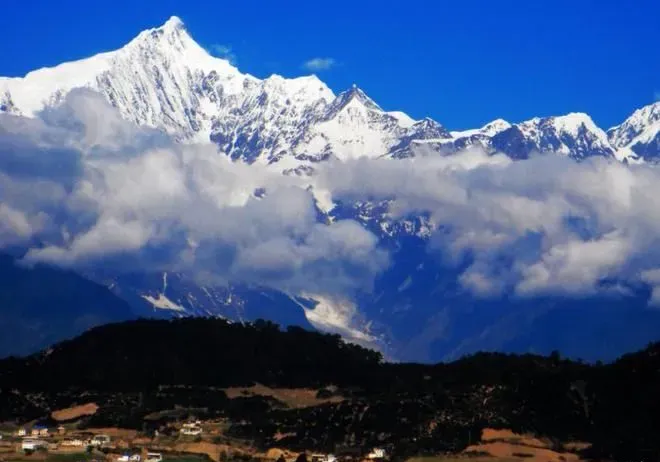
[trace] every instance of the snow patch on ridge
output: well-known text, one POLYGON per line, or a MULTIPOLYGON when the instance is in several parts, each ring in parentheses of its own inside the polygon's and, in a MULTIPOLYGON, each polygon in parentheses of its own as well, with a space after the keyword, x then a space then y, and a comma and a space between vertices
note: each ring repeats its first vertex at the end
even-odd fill
POLYGON ((142 298, 148 302, 155 308, 176 311, 182 312, 186 312, 186 309, 182 306, 170 300, 165 294, 167 290, 167 281, 168 273, 163 271, 163 285, 162 292, 157 294, 157 298, 150 295, 141 295, 142 298))
POLYGON ((451 131, 450 134, 455 138, 461 138, 468 137, 476 135, 493 136, 500 132, 504 131, 512 126, 510 123, 502 119, 497 119, 492 121, 480 128, 476 129, 472 129, 460 131, 451 131))
POLYGON ((155 308, 176 311, 183 312, 187 311, 182 306, 177 304, 173 302, 163 294, 159 293, 157 297, 154 297, 150 295, 142 295, 141 297, 151 304, 155 308))
POLYGON ((305 316, 312 326, 321 331, 339 334, 347 340, 361 345, 375 347, 378 343, 378 338, 370 333, 368 324, 365 328, 356 328, 356 316, 358 312, 356 304, 348 299, 334 298, 328 296, 315 294, 302 294, 289 297, 303 309, 305 316), (314 302, 315 306, 311 308, 306 304, 302 303, 300 299, 314 302))

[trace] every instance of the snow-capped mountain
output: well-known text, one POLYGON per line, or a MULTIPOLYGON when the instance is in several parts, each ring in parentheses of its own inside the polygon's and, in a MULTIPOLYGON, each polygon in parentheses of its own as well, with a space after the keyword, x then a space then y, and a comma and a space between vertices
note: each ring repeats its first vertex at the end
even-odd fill
POLYGON ((555 152, 577 159, 593 156, 615 157, 619 159, 652 158, 658 153, 658 103, 636 111, 627 121, 605 133, 585 114, 576 113, 555 117, 536 118, 516 124, 496 120, 479 129, 451 132, 432 119, 414 120, 402 112, 384 110, 355 85, 336 96, 316 75, 289 79, 276 75, 262 80, 241 72, 226 60, 214 57, 192 39, 179 18, 173 17, 160 27, 144 31, 122 48, 84 59, 34 71, 21 78, 0 78, 0 111, 30 116, 61 101, 70 90, 77 87, 89 87, 101 93, 125 118, 138 124, 158 128, 185 142, 213 140, 229 157, 252 163, 276 164, 282 171, 304 171, 316 162, 335 157, 343 159, 361 156, 402 158, 425 152, 450 153, 474 145, 505 153, 515 159, 526 158, 534 152, 555 152))
POLYGON ((610 157, 614 155, 614 149, 610 146, 605 132, 598 127, 587 114, 579 113, 574 113, 563 116, 555 117, 537 118, 518 124, 497 133, 492 136, 493 147, 497 150, 505 153, 514 158, 526 158, 533 152, 554 152, 577 159, 582 159, 593 156, 610 157))
POLYGON ((226 60, 214 58, 192 39, 178 18, 173 17, 160 27, 142 32, 123 48, 86 59, 32 72, 21 78, 0 78, 0 107, 5 111, 29 116, 60 101, 68 91, 76 87, 89 87, 99 92, 128 119, 138 124, 159 128, 184 141, 214 140, 233 158, 241 157, 251 161, 261 157, 267 161, 269 156, 289 147, 286 141, 296 136, 317 105, 323 107, 335 97, 331 90, 315 76, 287 79, 274 75, 264 81, 240 72, 226 60))
POLYGON ((342 159, 356 158, 363 156, 378 156, 388 151, 406 132, 412 121, 386 113, 371 99, 361 90, 354 85, 351 89, 342 93, 325 108, 324 112, 315 118, 312 124, 292 146, 297 157, 306 156, 318 161, 334 155, 342 159))
POLYGON ((660 152, 660 101, 637 110, 625 121, 620 125, 609 129, 607 133, 611 144, 622 152, 648 160, 656 159, 660 152))
POLYGON ((143 32, 121 49, 78 61, 32 72, 21 78, 0 78, 0 111, 29 116, 60 102, 69 91, 77 87, 88 87, 101 93, 127 119, 141 125, 162 129, 182 141, 213 141, 228 155, 235 159, 265 163, 281 162, 283 169, 327 158, 331 154, 341 158, 358 156, 362 153, 384 154, 414 122, 402 113, 387 113, 356 87, 337 96, 315 76, 286 79, 277 75, 261 80, 241 72, 225 60, 213 57, 191 38, 180 19, 173 17, 162 26, 143 32))
POLYGON ((472 147, 480 147, 491 153, 502 152, 514 159, 525 159, 535 153, 554 153, 580 160, 594 156, 619 157, 616 149, 611 145, 605 132, 597 126, 588 115, 581 113, 574 113, 563 116, 536 118, 517 124, 512 124, 500 119, 491 122, 479 129, 452 132, 438 139, 413 140, 413 145, 418 151, 423 149, 447 153, 452 153, 472 147))
MULTIPOLYGON (((417 121, 400 111, 386 111, 356 85, 337 95, 314 75, 290 79, 274 75, 263 80, 241 72, 227 61, 212 56, 191 38, 180 19, 173 17, 162 26, 142 32, 122 49, 32 72, 21 78, 0 78, 0 111, 30 117, 59 104, 73 88, 86 87, 101 93, 128 121, 161 130, 182 143, 213 141, 230 159, 273 166, 281 172, 307 174, 319 163, 331 158, 348 159, 359 157, 385 158, 384 162, 422 155, 447 155, 475 146, 492 153, 501 152, 514 159, 525 159, 537 153, 552 153, 579 160, 597 156, 626 161, 655 161, 660 155, 660 102, 635 111, 629 119, 605 132, 586 114, 576 113, 512 123, 499 119, 474 130, 451 131, 430 117, 417 121)), ((457 288, 454 275, 440 269, 424 248, 434 227, 427 216, 392 218, 388 202, 352 202, 319 209, 319 215, 329 222, 344 218, 356 220, 379 237, 381 245, 391 250, 394 263, 375 283, 374 292, 353 301, 331 300, 310 294, 290 294, 255 286, 204 287, 179 273, 117 274, 92 271, 86 276, 105 285, 134 308, 139 315, 183 316, 187 315, 222 316, 240 321, 266 317, 284 324, 319 326, 359 341, 372 342, 399 358, 435 360, 485 348, 500 349, 524 341, 507 325, 513 318, 497 319, 494 304, 506 305, 517 324, 542 324, 549 310, 535 302, 475 301, 457 288)), ((535 347, 534 331, 529 328, 530 346, 535 347)))

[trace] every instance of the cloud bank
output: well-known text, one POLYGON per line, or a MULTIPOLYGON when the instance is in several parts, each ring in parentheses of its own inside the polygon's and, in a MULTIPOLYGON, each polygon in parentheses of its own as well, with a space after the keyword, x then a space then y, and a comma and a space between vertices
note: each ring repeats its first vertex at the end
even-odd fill
POLYGON ((346 162, 330 161, 319 166, 313 178, 288 177, 271 168, 231 161, 212 145, 180 145, 159 132, 137 127, 121 118, 100 96, 84 89, 70 92, 63 105, 32 119, 0 114, 0 247, 19 245, 30 247, 26 261, 44 261, 75 268, 103 264, 120 270, 181 271, 208 283, 221 284, 229 281, 263 285, 288 292, 346 296, 356 291, 368 291, 376 277, 387 270, 390 259, 376 235, 354 220, 337 220, 328 225, 320 220, 312 190, 338 201, 389 201, 389 217, 394 220, 421 213, 428 216, 433 227, 428 250, 439 256, 439 264, 455 268, 461 287, 482 298, 506 293, 524 297, 549 295, 583 296, 605 291, 625 291, 645 283, 654 290, 650 303, 660 305, 660 168, 648 165, 627 165, 598 158, 579 163, 558 155, 546 155, 515 162, 503 155, 488 155, 475 149, 446 157, 437 154, 399 160, 363 158, 346 162))
POLYGON ((0 114, 0 246, 29 245, 26 261, 41 261, 76 267, 113 264, 117 269, 182 271, 217 285, 229 281, 262 284, 291 292, 334 293, 368 288, 375 275, 388 265, 387 255, 377 247, 377 238, 354 221, 344 220, 328 225, 318 222, 314 197, 298 180, 261 167, 232 162, 212 145, 182 145, 173 143, 158 132, 139 128, 121 119, 102 97, 85 90, 76 90, 69 95, 63 105, 34 120, 0 114), (259 188, 265 188, 266 195, 253 194, 259 188))
POLYGON ((368 197, 376 199, 396 198, 390 207, 394 214, 400 216, 421 212, 428 213, 436 230, 429 243, 446 264, 462 268, 458 278, 462 285, 477 295, 488 296, 509 292, 521 296, 556 294, 582 296, 605 290, 624 290, 624 285, 645 282, 655 287, 660 281, 656 274, 660 264, 660 197, 658 193, 660 170, 650 165, 632 166, 597 158, 579 163, 558 155, 546 155, 515 162, 502 155, 488 156, 478 150, 447 157, 425 157, 399 163, 382 160, 337 164, 323 172, 323 183, 334 190, 334 196, 349 199, 368 197))

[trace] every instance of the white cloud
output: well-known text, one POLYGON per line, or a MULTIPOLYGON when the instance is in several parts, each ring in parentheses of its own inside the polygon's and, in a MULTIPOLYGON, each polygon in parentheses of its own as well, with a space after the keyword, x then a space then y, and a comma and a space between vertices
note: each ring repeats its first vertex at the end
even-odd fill
POLYGON ((350 292, 368 289, 376 276, 388 268, 389 256, 379 245, 376 236, 354 221, 341 219, 329 225, 320 223, 309 183, 326 204, 341 200, 388 201, 392 220, 423 212, 428 217, 433 231, 428 248, 444 256, 441 264, 456 268, 458 282, 476 295, 487 297, 505 292, 527 297, 560 293, 575 297, 600 291, 603 280, 648 284, 653 290, 652 303, 660 299, 660 279, 654 276, 660 264, 660 167, 649 165, 627 165, 599 158, 578 163, 561 156, 548 155, 515 162, 506 157, 472 150, 449 156, 429 155, 404 160, 358 159, 345 162, 331 161, 318 166, 316 176, 305 179, 280 174, 264 166, 232 162, 212 145, 178 145, 154 130, 139 128, 123 120, 101 97, 83 89, 72 92, 63 105, 32 119, 0 114, 0 247, 37 241, 43 244, 29 251, 28 259, 77 266, 105 264, 147 270, 182 271, 215 283, 230 281, 264 285, 294 294, 309 293, 344 301, 350 292), (257 187, 267 191, 263 197, 255 197, 257 187))
POLYGON ((431 237, 431 248, 443 255, 445 262, 463 273, 457 276, 464 287, 482 297, 504 292, 527 296, 561 293, 572 296, 590 294, 600 290, 603 281, 614 280, 633 282, 640 281, 640 272, 660 266, 660 190, 660 168, 648 165, 629 166, 613 161, 594 159, 579 163, 563 157, 550 155, 514 162, 499 156, 488 156, 478 151, 471 151, 452 156, 421 157, 398 161, 361 159, 353 162, 337 163, 322 171, 320 181, 324 188, 334 192, 333 199, 393 200, 389 211, 398 216, 426 212, 438 231, 431 237))
POLYGON ((28 239, 33 232, 33 227, 29 222, 27 217, 21 212, 10 207, 6 204, 0 202, 0 240, 10 243, 14 240, 28 239))
POLYGON ((586 241, 573 239, 563 244, 559 244, 551 247, 541 255, 539 261, 521 267, 522 280, 516 285, 517 292, 523 294, 535 294, 542 292, 583 293, 590 290, 601 279, 615 273, 624 264, 632 249, 632 243, 616 232, 593 240, 586 241))
POLYGON ((328 70, 336 66, 337 63, 335 59, 327 57, 317 57, 306 61, 303 65, 303 69, 313 72, 318 72, 328 70))
POLYGON ((237 61, 237 57, 233 50, 231 46, 222 44, 213 44, 208 47, 209 52, 213 55, 220 58, 225 59, 231 63, 229 64, 236 65, 237 61))
POLYGON ((261 284, 295 293, 305 290, 320 294, 345 293, 369 287, 375 275, 388 265, 387 255, 377 248, 377 238, 356 223, 344 220, 328 225, 318 223, 312 195, 297 178, 282 175, 264 167, 233 162, 211 145, 183 145, 174 143, 115 118, 114 110, 101 98, 87 91, 73 91, 61 107, 33 120, 2 114, 0 118, 0 240, 0 247, 35 238, 45 244, 30 250, 25 259, 74 266, 119 264, 137 270, 177 270, 193 275, 199 274, 218 283, 229 281, 261 284), (252 194, 256 188, 265 188, 266 196, 260 199, 252 194))
POLYGON ((651 296, 649 301, 649 305, 656 307, 660 307, 660 268, 654 268, 642 272, 640 277, 642 281, 643 281, 651 286, 652 290, 651 296))

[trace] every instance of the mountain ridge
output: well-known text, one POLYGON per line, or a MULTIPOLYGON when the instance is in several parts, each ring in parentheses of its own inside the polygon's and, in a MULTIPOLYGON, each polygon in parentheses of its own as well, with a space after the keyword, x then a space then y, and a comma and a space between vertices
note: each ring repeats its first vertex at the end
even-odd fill
POLYGON ((279 165, 282 170, 299 170, 331 157, 352 158, 361 155, 376 157, 408 157, 416 155, 420 149, 446 153, 477 145, 491 152, 503 152, 514 159, 525 158, 536 152, 555 152, 580 160, 596 155, 631 162, 654 160, 660 153, 660 103, 651 104, 636 111, 618 126, 603 131, 584 113, 571 113, 560 116, 538 117, 514 124, 498 119, 481 128, 461 131, 420 130, 419 122, 399 111, 385 111, 355 85, 336 96, 316 75, 287 79, 275 74, 263 80, 241 72, 226 60, 212 56, 191 37, 180 18, 173 16, 161 26, 143 31, 122 48, 83 59, 33 71, 20 78, 0 77, 0 111, 29 116, 60 101, 67 92, 78 86, 89 87, 99 92, 128 119, 136 123, 164 130, 181 141, 211 141, 233 159, 279 165), (340 116, 345 105, 353 106, 340 116))

